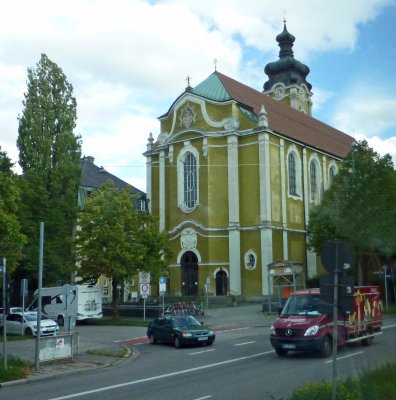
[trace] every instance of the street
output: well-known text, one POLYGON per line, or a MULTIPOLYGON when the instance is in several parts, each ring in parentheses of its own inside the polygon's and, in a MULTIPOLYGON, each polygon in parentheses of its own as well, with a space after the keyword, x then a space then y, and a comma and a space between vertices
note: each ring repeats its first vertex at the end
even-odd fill
MULTIPOLYGON (((0 389, 0 398, 53 400, 70 399, 86 400, 107 399, 117 400, 133 398, 138 400, 171 398, 176 400, 221 399, 269 399, 280 400, 290 395, 293 389, 301 386, 310 381, 330 380, 332 375, 332 359, 299 353, 291 354, 286 357, 277 357, 268 340, 269 331, 267 327, 257 326, 248 327, 236 327, 216 332, 216 341, 213 346, 193 347, 177 349, 169 345, 152 345, 144 343, 134 346, 135 356, 115 366, 28 384, 8 387, 0 389)), ((396 315, 385 318, 383 334, 375 338, 373 345, 365 348, 358 343, 339 349, 337 359, 337 374, 340 379, 350 374, 355 375, 364 370, 388 362, 395 362, 396 348, 395 338, 396 326, 396 315)), ((123 341, 127 344, 132 338, 125 337, 123 341)))

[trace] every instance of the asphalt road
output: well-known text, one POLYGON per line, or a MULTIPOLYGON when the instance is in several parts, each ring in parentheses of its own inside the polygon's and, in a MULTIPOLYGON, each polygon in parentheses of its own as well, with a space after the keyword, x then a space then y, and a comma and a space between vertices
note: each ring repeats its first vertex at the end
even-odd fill
MULTIPOLYGON (((0 399, 59 400, 63 399, 94 400, 154 399, 196 400, 211 399, 244 400, 267 399, 280 400, 290 395, 293 389, 311 381, 330 380, 332 375, 332 365, 331 358, 325 359, 312 355, 292 353, 286 357, 278 357, 271 348, 268 337, 268 320, 258 311, 253 308, 244 308, 237 319, 225 316, 221 326, 217 325, 216 343, 210 347, 197 347, 177 349, 168 345, 152 345, 145 343, 138 344, 135 338, 144 336, 144 328, 132 336, 127 334, 132 332, 123 328, 117 333, 87 326, 81 336, 90 337, 90 343, 94 347, 110 340, 120 340, 126 344, 135 341, 132 347, 135 352, 134 356, 113 367, 87 371, 80 374, 61 376, 56 379, 15 386, 0 388, 0 399)), ((396 353, 396 316, 385 318, 383 335, 376 337, 372 346, 366 348, 356 344, 339 349, 337 363, 337 373, 339 378, 357 374, 367 368, 382 364, 387 361, 395 361, 396 353)), ((207 315, 208 323, 212 316, 207 315)))

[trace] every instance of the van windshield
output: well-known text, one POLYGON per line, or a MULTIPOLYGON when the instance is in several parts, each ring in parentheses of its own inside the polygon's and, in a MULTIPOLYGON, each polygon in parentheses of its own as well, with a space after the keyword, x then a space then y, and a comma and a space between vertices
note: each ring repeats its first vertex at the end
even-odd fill
POLYGON ((282 316, 293 315, 308 315, 315 316, 325 314, 332 314, 332 305, 322 300, 319 295, 292 295, 287 301, 280 315, 282 316))

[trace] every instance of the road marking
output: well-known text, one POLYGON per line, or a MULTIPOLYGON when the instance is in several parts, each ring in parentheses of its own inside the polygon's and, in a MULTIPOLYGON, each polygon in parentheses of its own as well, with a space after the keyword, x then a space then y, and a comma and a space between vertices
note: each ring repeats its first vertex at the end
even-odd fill
POLYGON ((206 396, 195 399, 193 400, 203 400, 214 397, 211 395, 207 395, 209 396, 206 396))
MULTIPOLYGON (((363 351, 359 351, 359 352, 354 353, 341 357, 337 357, 336 360, 340 360, 346 358, 352 357, 364 353, 363 351)), ((328 360, 328 361, 323 362, 325 363, 331 363, 334 361, 332 360, 328 360)))
POLYGON ((217 350, 213 348, 212 349, 204 350, 196 352, 190 353, 188 354, 190 355, 194 355, 210 352, 217 350))
POLYGON ((241 327, 239 328, 220 328, 213 330, 217 333, 224 333, 233 331, 242 330, 251 329, 248 327, 241 327))
POLYGON ((394 325, 383 326, 382 329, 384 329, 396 327, 396 324, 392 324, 394 325))
POLYGON ((255 341, 251 341, 247 342, 234 344, 234 346, 241 346, 251 344, 257 342, 255 341))
POLYGON ((87 395, 92 394, 108 391, 120 388, 153 381, 179 375, 187 374, 189 373, 212 368, 237 362, 247 360, 274 353, 274 350, 270 350, 270 351, 258 353, 251 355, 228 360, 193 368, 173 372, 141 379, 104 387, 85 391, 83 392, 62 396, 50 399, 48 400, 63 400, 82 397, 87 395))

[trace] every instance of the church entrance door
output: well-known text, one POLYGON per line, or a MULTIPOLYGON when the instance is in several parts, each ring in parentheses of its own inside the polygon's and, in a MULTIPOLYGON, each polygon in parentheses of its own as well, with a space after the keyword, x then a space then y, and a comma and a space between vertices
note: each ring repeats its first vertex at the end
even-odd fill
POLYGON ((227 286, 227 275, 225 271, 221 270, 216 273, 216 295, 219 296, 226 295, 228 287, 227 286))
POLYGON ((198 292, 198 261, 197 256, 192 252, 190 251, 185 253, 182 257, 181 262, 181 280, 182 286, 181 290, 183 296, 197 296, 198 292))

